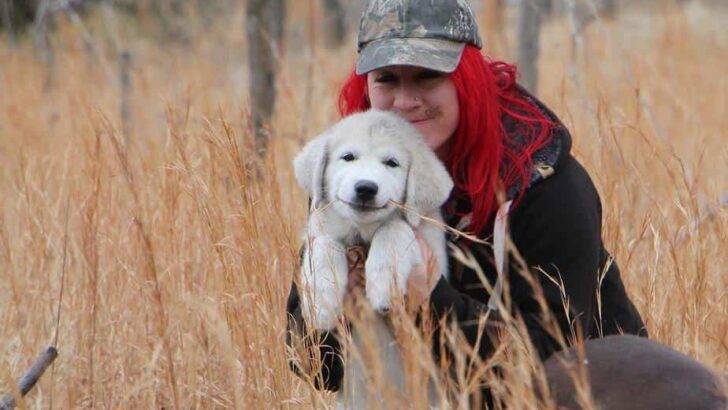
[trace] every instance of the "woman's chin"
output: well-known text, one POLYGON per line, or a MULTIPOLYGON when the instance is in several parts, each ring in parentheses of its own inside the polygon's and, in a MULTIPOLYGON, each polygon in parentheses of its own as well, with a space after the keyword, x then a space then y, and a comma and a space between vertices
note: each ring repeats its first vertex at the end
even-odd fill
POLYGON ((438 153, 440 149, 449 144, 445 144, 450 140, 449 136, 443 136, 441 132, 439 132, 426 125, 421 126, 423 127, 416 127, 422 135, 425 143, 431 151, 438 153))
POLYGON ((449 139, 438 138, 436 139, 429 139, 425 138, 425 142, 429 149, 434 152, 441 161, 445 158, 448 153, 450 149, 451 144, 449 139))
POLYGON ((424 120, 416 122, 411 123, 425 138, 427 140, 429 135, 432 133, 431 126, 431 124, 432 120, 427 119, 429 120, 424 120))

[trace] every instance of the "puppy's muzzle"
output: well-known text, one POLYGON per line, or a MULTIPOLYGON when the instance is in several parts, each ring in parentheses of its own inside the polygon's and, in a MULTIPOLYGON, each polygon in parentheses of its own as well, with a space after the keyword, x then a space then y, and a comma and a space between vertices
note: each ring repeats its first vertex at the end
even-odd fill
POLYGON ((376 195, 378 191, 378 186, 375 182, 367 180, 361 180, 356 183, 354 187, 357 199, 364 203, 369 201, 373 199, 376 195))

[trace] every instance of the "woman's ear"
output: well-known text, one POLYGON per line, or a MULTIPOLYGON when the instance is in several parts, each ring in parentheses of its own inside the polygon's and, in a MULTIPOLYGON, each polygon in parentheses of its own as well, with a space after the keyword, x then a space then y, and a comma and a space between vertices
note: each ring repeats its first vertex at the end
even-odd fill
POLYGON ((416 144, 412 151, 412 160, 409 168, 405 204, 408 209, 405 213, 407 221, 413 226, 419 225, 421 215, 428 213, 440 207, 448 198, 453 186, 452 179, 444 166, 433 152, 427 147, 423 144, 416 144))
POLYGON ((307 192, 312 201, 311 204, 312 208, 317 208, 324 199, 324 175, 328 159, 328 145, 329 133, 326 132, 316 137, 305 145, 302 151, 298 154, 294 160, 294 171, 298 184, 303 190, 307 192))

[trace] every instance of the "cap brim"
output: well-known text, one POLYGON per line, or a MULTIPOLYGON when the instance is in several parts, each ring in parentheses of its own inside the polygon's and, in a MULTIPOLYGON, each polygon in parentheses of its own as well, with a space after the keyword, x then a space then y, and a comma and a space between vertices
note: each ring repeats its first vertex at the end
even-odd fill
POLYGON ((380 68, 399 65, 416 66, 450 74, 456 69, 465 47, 465 43, 435 38, 390 38, 370 42, 360 51, 356 66, 356 73, 361 75, 380 68))

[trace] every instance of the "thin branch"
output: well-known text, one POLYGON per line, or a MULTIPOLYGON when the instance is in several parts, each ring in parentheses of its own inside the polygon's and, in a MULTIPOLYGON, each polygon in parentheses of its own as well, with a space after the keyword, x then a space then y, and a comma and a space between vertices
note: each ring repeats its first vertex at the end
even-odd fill
MULTIPOLYGON (((23 397, 32 389, 48 367, 55 360, 58 355, 57 351, 53 346, 49 347, 37 357, 31 367, 22 377, 18 383, 18 390, 23 397)), ((6 394, 0 404, 0 410, 11 410, 15 408, 16 402, 16 397, 12 394, 6 394)))

